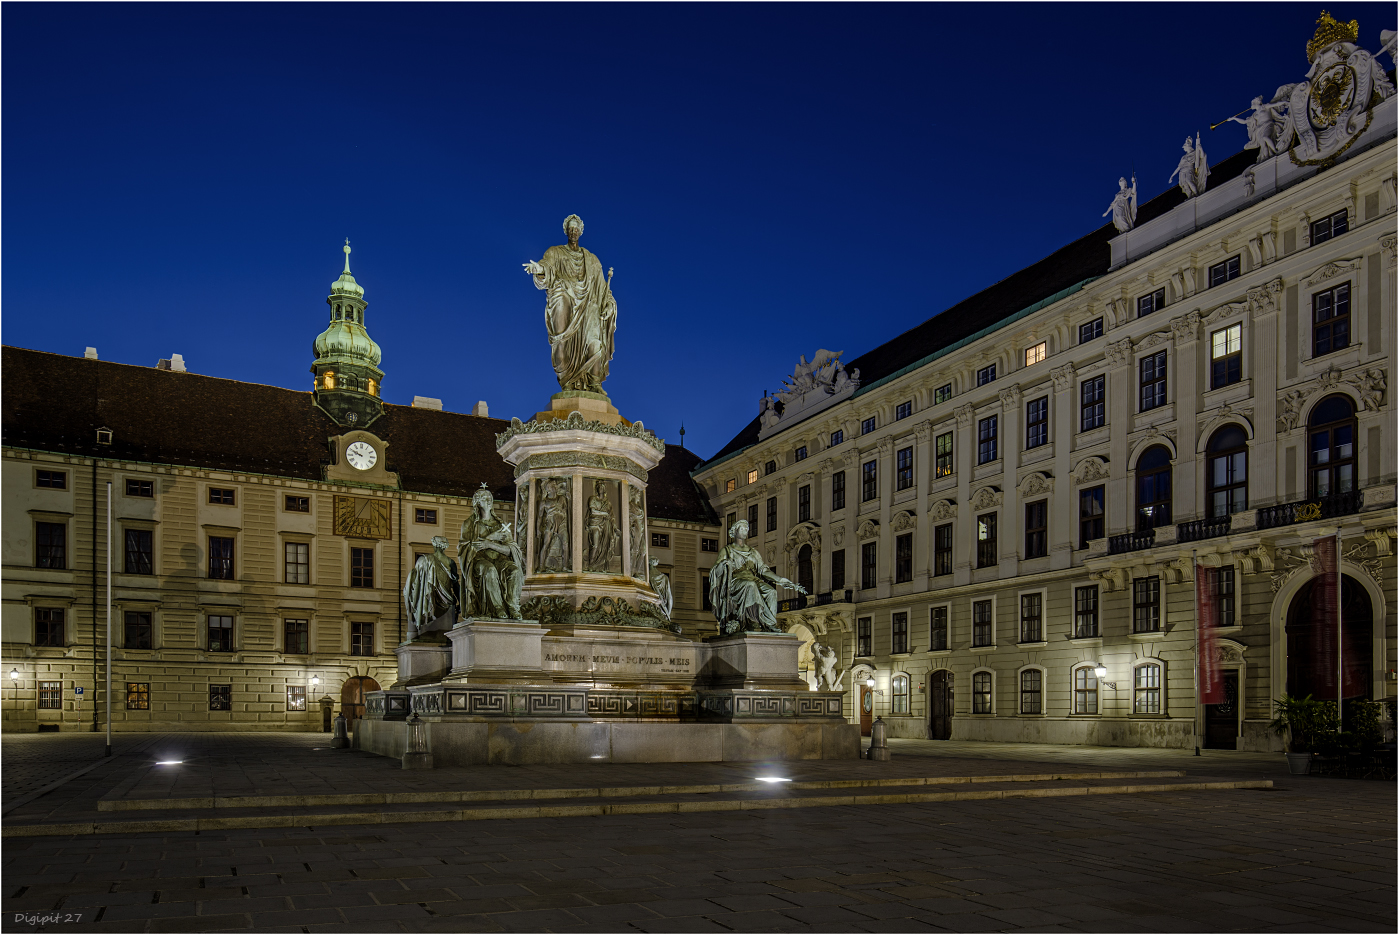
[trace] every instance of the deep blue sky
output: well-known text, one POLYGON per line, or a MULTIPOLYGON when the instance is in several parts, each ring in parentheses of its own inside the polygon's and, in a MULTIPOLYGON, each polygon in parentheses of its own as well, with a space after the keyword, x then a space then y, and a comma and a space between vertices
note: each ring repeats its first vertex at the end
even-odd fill
MULTIPOLYGON (((1165 189, 1183 137, 1200 130, 1212 163, 1243 147, 1243 127, 1206 128, 1284 83, 1301 80, 1319 4, 743 5, 9 4, 3 6, 4 343, 75 355, 94 344, 104 359, 148 366, 179 351, 194 372, 309 390, 310 344, 327 322, 326 296, 350 236, 355 274, 368 293, 367 327, 383 349, 387 401, 433 395, 458 412, 485 398, 494 416, 530 416, 557 390, 544 337, 543 300, 519 267, 562 239, 561 218, 578 212, 588 225, 583 243, 616 271, 617 353, 606 388, 621 411, 674 442, 683 419, 688 447, 708 457, 745 424, 800 355, 824 346, 853 357, 1100 225, 1119 176, 1137 168, 1144 200, 1165 189)), ((1393 3, 1326 4, 1340 20, 1360 19, 1362 45, 1376 50, 1380 29, 1397 27, 1393 3)))

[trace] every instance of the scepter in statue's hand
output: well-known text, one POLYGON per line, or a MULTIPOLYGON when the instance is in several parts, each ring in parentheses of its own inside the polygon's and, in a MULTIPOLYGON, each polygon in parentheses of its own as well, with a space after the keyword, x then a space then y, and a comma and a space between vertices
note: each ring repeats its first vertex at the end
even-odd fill
POLYGON ((610 292, 610 285, 614 270, 611 266, 608 271, 607 277, 605 285, 606 289, 610 292))

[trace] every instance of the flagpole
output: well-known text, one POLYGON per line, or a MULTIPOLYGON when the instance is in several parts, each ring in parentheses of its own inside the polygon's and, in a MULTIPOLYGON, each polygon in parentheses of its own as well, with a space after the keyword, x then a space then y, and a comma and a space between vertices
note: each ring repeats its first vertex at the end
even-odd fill
POLYGON ((105 694, 106 704, 106 757, 112 756, 111 686, 112 634, 112 614, 111 610, 112 596, 112 483, 109 479, 106 485, 107 489, 106 569, 106 668, 105 672, 106 686, 105 694))
POLYGON ((1193 548, 1192 553, 1193 603, 1193 616, 1195 620, 1193 647, 1193 690, 1195 746, 1195 756, 1200 756, 1201 718, 1202 706, 1200 700, 1200 632, 1201 624, 1199 608, 1199 578, 1197 566, 1197 550, 1193 548))

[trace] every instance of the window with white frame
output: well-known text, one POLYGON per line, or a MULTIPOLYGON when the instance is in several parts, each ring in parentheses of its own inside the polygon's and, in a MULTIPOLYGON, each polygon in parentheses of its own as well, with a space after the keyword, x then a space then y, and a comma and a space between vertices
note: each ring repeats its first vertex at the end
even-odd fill
POLYGON ((894 612, 891 616, 891 633, 892 639, 891 650, 892 654, 903 654, 909 652, 908 612, 894 612))
POLYGON ((1083 344, 1102 336, 1103 332, 1103 319, 1100 317, 1079 325, 1078 336, 1078 343, 1083 344))
POLYGON ((1044 641, 1043 618, 1043 595, 1039 592, 1024 594, 1020 595, 1020 643, 1038 643, 1044 641))
POLYGON ((948 622, 949 608, 945 605, 930 608, 930 651, 942 651, 949 649, 948 638, 948 622))
POLYGON ((1029 367, 1044 360, 1046 356, 1046 350, 1047 346, 1046 342, 1041 342, 1025 350, 1025 366, 1029 367))
POLYGON ((1214 389, 1240 382, 1242 375, 1242 325, 1238 323, 1212 332, 1210 337, 1212 365, 1211 378, 1211 387, 1214 389))
POLYGON ((1161 714, 1162 665, 1154 662, 1140 665, 1134 669, 1134 714, 1161 714))
POLYGON ((934 392, 934 404, 936 405, 947 401, 953 397, 952 384, 950 383, 939 387, 934 392))
POLYGON ((994 646, 993 617, 993 601, 989 600, 972 601, 972 646, 978 647, 994 646))
POLYGON ((980 386, 987 384, 996 380, 996 366, 994 363, 985 367, 979 369, 976 373, 976 385, 980 386))
POLYGON ((972 673, 972 714, 993 714, 993 674, 984 670, 972 673))
POLYGON ((1098 682, 1093 666, 1081 666, 1073 671, 1073 714, 1086 715, 1098 714, 1098 682))
POLYGON ((912 414, 912 401, 908 401, 896 405, 895 420, 901 420, 907 418, 912 414))
POLYGON ((1025 669, 1020 674, 1020 713, 1024 715, 1037 715, 1042 713, 1043 675, 1041 669, 1025 669))
POLYGON ((891 680, 891 714, 896 715, 909 715, 910 705, 909 679, 907 675, 894 675, 891 680))

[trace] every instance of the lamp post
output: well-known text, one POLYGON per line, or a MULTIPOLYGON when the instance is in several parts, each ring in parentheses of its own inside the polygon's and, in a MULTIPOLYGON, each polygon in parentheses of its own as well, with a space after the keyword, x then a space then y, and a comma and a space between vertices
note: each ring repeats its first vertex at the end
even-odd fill
POLYGON ((12 682, 12 706, 17 707, 18 702, 17 689, 17 685, 20 674, 17 668, 12 667, 9 673, 9 676, 12 682))

